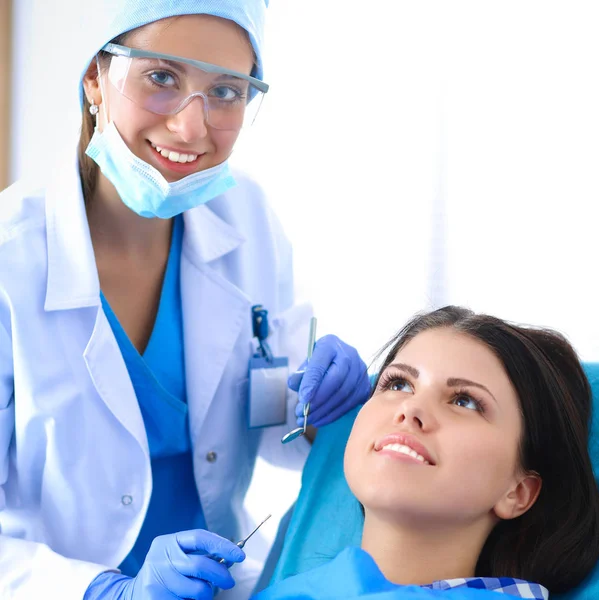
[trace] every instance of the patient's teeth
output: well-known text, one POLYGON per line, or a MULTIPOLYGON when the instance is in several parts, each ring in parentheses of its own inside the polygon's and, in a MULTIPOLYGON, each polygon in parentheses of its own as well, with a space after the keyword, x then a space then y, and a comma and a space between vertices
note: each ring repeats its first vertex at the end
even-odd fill
POLYGON ((402 444, 392 443, 384 446, 383 449, 391 450, 395 452, 401 453, 412 457, 426 464, 431 464, 426 459, 411 448, 402 444))

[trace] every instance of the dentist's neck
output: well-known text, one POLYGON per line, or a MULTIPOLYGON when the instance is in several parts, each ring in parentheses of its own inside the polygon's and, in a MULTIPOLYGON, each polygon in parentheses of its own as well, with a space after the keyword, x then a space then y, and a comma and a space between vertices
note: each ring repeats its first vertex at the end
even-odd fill
POLYGON ((415 523, 399 523, 383 515, 379 515, 367 510, 362 539, 362 549, 370 554, 386 578, 391 582, 404 585, 425 585, 437 580, 469 577, 473 576, 478 558, 489 532, 488 525, 481 523, 468 527, 445 526, 439 523, 422 527, 415 523))
POLYGON ((157 251, 162 251, 169 246, 172 227, 172 219, 147 218, 142 217, 127 207, 121 199, 112 183, 98 170, 98 178, 94 196, 88 203, 86 208, 92 239, 95 247, 99 245, 109 247, 114 251, 130 255, 147 255, 157 251))

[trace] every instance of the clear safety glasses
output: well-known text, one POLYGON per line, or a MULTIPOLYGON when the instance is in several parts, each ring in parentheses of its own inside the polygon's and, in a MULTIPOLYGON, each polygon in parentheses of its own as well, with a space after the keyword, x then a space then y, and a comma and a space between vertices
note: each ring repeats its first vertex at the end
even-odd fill
POLYGON ((211 127, 224 130, 239 130, 252 124, 259 110, 264 95, 268 90, 269 86, 256 78, 211 64, 185 58, 135 49, 109 43, 102 50, 112 55, 108 75, 110 82, 124 96, 146 110, 161 115, 172 115, 182 111, 194 98, 202 102, 206 121, 211 127))

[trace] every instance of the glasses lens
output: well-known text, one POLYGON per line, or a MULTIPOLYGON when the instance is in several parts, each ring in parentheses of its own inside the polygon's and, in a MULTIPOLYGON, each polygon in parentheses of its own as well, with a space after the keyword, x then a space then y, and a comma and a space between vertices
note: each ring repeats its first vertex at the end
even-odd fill
POLYGON ((256 117, 262 101, 263 93, 247 80, 226 74, 210 73, 191 65, 176 61, 152 58, 112 56, 109 72, 109 79, 121 94, 141 107, 156 114, 169 115, 182 111, 191 101, 203 102, 206 123, 215 128, 229 130, 239 130, 252 124, 256 117))

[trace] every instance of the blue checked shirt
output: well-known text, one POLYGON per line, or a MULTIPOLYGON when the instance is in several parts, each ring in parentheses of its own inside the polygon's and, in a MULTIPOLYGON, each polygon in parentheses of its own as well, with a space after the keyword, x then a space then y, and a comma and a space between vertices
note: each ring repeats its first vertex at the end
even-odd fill
POLYGON ((479 578, 462 578, 447 580, 441 580, 428 585, 421 586, 429 589, 444 590, 463 587, 489 590, 511 595, 521 599, 548 600, 549 596, 548 590, 544 587, 538 584, 516 579, 506 577, 496 578, 483 577, 479 578))

